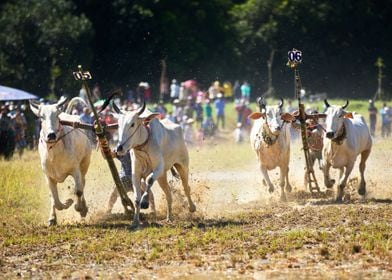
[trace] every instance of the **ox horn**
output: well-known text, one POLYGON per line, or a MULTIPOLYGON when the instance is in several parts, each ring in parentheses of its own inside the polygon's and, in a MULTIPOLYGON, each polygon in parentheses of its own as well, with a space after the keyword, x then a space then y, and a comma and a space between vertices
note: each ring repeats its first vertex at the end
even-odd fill
POLYGON ((342 107, 342 109, 346 109, 346 108, 349 104, 349 100, 346 100, 345 106, 344 104, 342 107))
POLYGON ((146 104, 144 100, 143 99, 143 104, 141 108, 139 110, 138 108, 137 115, 139 116, 143 113, 146 107, 146 104))
POLYGON ((59 108, 63 106, 68 100, 68 97, 65 97, 63 95, 57 103, 57 107, 59 108))
POLYGON ((265 109, 266 106, 265 101, 263 97, 258 97, 257 100, 257 102, 259 106, 260 112, 264 109, 265 109))
MULTIPOLYGON (((98 113, 98 114, 100 113, 109 105, 111 100, 117 95, 121 95, 121 91, 118 89, 116 89, 111 92, 109 97, 105 100, 101 108, 98 113)), ((117 110, 116 112, 118 113, 117 110)), ((113 103, 114 105, 114 102, 113 103)))
POLYGON ((29 100, 30 108, 34 115, 38 117, 39 117, 39 104, 35 103, 31 100, 29 100))
POLYGON ((122 110, 121 112, 120 107, 119 109, 115 102, 112 102, 113 109, 114 109, 117 114, 122 114, 122 110))
POLYGON ((284 102, 283 98, 279 97, 280 101, 278 104, 279 108, 282 109, 284 102))
POLYGON ((326 107, 326 108, 330 107, 330 105, 327 100, 328 99, 324 99, 324 103, 326 107))
POLYGON ((34 100, 29 100, 29 102, 30 106, 31 106, 37 109, 39 108, 39 104, 34 100))

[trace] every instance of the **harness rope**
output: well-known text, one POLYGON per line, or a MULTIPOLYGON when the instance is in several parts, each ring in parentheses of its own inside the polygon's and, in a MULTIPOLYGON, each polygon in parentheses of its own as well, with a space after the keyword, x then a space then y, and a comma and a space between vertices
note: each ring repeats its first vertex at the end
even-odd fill
POLYGON ((148 142, 148 141, 150 138, 151 133, 150 128, 146 125, 143 126, 146 128, 148 134, 146 140, 141 144, 133 148, 139 150, 145 146, 148 142))
POLYGON ((147 130, 148 135, 146 140, 141 144, 133 148, 136 149, 140 149, 147 144, 148 141, 150 137, 150 130, 147 125, 146 125, 142 123, 140 124, 139 124, 135 131, 121 144, 122 146, 127 143, 138 130, 141 125, 143 124, 143 125, 147 130))
POLYGON ((346 131, 344 123, 343 123, 342 127, 342 131, 341 135, 338 136, 330 140, 336 143, 337 145, 341 145, 346 138, 346 131))

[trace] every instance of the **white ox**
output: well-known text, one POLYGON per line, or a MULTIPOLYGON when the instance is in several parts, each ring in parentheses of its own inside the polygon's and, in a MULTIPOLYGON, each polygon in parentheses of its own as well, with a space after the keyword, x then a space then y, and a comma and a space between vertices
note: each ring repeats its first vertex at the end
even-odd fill
POLYGON ((257 155, 261 171, 264 179, 263 182, 268 184, 270 193, 274 192, 274 187, 268 175, 268 171, 279 167, 280 171, 281 200, 285 201, 286 197, 284 187, 286 186, 286 191, 291 192, 291 186, 288 178, 290 154, 290 139, 289 124, 284 121, 288 117, 287 121, 291 121, 292 119, 291 115, 282 114, 283 99, 278 106, 266 106, 263 100, 259 97, 258 101, 260 108, 260 112, 255 112, 250 115, 249 118, 255 120, 251 132, 250 139, 252 147, 257 155))
POLYGON ((119 143, 117 147, 117 154, 123 155, 130 150, 132 163, 132 181, 134 188, 136 210, 134 216, 133 225, 138 227, 139 221, 140 208, 147 209, 149 205, 149 191, 156 179, 165 194, 167 202, 167 219, 169 222, 172 218, 172 195, 170 187, 167 180, 167 171, 174 166, 177 170, 181 179, 183 187, 189 203, 189 208, 190 212, 194 212, 196 208, 191 198, 188 182, 189 168, 189 157, 180 126, 169 121, 162 121, 157 119, 159 113, 153 113, 145 109, 145 103, 139 110, 130 112, 122 113, 117 106, 113 102, 113 107, 118 114, 119 136, 119 143), (141 181, 143 178, 146 184, 146 189, 142 197, 141 194, 141 181))
POLYGON ((328 101, 324 100, 327 109, 326 114, 326 133, 324 139, 323 155, 324 177, 325 186, 330 189, 336 181, 330 179, 329 172, 330 167, 340 169, 340 180, 337 189, 336 201, 342 201, 344 189, 350 174, 354 166, 357 156, 361 153, 361 160, 359 166, 361 180, 358 189, 359 195, 365 195, 366 191, 366 184, 364 176, 366 161, 371 151, 372 141, 368 127, 361 115, 353 113, 348 113, 344 110, 349 104, 348 100, 344 106, 329 105, 328 101))
POLYGON ((85 217, 88 211, 83 194, 85 183, 85 176, 89 167, 91 152, 93 147, 86 133, 78 129, 60 125, 60 119, 64 119, 81 122, 79 116, 72 116, 62 112, 62 107, 68 100, 64 98, 59 100, 56 104, 48 105, 37 104, 30 101, 30 107, 32 111, 37 117, 41 119, 41 128, 38 148, 41 161, 41 166, 47 180, 51 193, 51 206, 49 220, 49 225, 55 225, 57 222, 55 209, 60 210, 69 208, 72 204, 73 200, 69 199, 64 203, 61 202, 58 195, 57 184, 63 182, 69 175, 73 177, 75 182, 75 193, 77 200, 75 206, 75 210, 80 212, 81 217, 85 217))

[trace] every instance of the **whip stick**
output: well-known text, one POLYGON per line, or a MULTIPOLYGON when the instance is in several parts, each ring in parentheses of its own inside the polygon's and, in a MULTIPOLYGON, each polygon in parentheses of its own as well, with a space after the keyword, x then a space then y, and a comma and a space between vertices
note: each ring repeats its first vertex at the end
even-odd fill
POLYGON ((74 72, 73 73, 75 79, 82 81, 82 84, 87 94, 88 101, 90 105, 92 111, 94 115, 95 122, 94 126, 95 132, 98 138, 98 142, 105 159, 107 161, 110 170, 122 203, 127 210, 128 205, 134 213, 135 210, 134 205, 128 196, 125 188, 120 178, 112 156, 109 144, 99 120, 99 117, 92 101, 91 92, 88 85, 87 80, 93 79, 89 71, 83 71, 82 66, 78 64, 78 71, 74 72))

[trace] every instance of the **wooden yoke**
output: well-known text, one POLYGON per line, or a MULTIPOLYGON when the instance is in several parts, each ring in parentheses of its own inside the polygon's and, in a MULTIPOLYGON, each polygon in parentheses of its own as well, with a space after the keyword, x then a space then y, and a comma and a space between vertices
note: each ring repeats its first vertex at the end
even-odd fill
MULTIPOLYGON (((70 126, 74 128, 78 128, 83 129, 95 131, 94 125, 81 122, 76 122, 64 120, 60 120, 60 124, 67 126, 70 126)), ((116 123, 112 124, 110 124, 103 126, 104 130, 114 130, 118 129, 118 124, 116 123)))
MULTIPOLYGON (((303 112, 305 121, 309 119, 311 119, 316 120, 322 118, 326 118, 327 115, 325 114, 320 113, 316 114, 306 114, 305 110, 303 108, 303 112)), ((295 111, 291 114, 295 119, 296 120, 300 120, 300 113, 297 109, 297 111, 295 111)), ((302 103, 301 105, 303 105, 302 103)))

